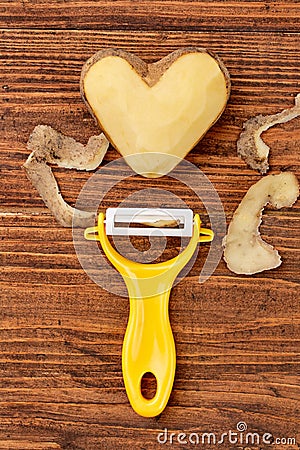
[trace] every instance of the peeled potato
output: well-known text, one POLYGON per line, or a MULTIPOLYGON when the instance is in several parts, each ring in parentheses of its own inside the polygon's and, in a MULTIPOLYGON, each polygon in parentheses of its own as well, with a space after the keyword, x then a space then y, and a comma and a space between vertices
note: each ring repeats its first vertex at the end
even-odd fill
POLYGON ((156 63, 148 64, 132 54, 120 50, 110 49, 101 50, 89 59, 83 67, 81 79, 81 93, 88 106, 107 138, 124 157, 134 171, 147 177, 158 177, 169 173, 178 163, 190 151, 222 114, 228 100, 230 91, 230 80, 228 71, 220 60, 205 49, 197 48, 184 48, 174 52, 156 63))

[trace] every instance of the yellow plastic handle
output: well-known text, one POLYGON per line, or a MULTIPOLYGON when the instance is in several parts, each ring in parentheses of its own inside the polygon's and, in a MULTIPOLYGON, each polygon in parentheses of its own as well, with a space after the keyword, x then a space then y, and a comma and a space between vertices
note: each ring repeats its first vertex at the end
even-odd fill
MULTIPOLYGON (((168 261, 156 264, 142 264, 127 259, 121 255, 112 247, 105 233, 104 216, 101 212, 98 218, 98 227, 88 228, 85 232, 85 238, 92 240, 99 240, 106 255, 122 276, 126 284, 130 299, 130 313, 122 351, 122 367, 125 387, 130 402, 134 410, 143 417, 154 417, 163 411, 168 401, 174 380, 176 363, 176 356, 174 340, 169 320, 168 309, 170 291, 177 275, 192 257, 199 241, 201 241, 200 230, 202 234, 200 216, 194 215, 194 230, 192 238, 186 248, 176 257, 168 261), (155 396, 151 399, 144 398, 141 391, 141 382, 143 375, 148 372, 152 373, 156 377, 157 387, 155 396)), ((213 239, 213 231, 204 229, 205 242, 213 239)))
POLYGON ((122 366, 124 382, 127 394, 130 402, 134 410, 143 417, 152 417, 161 413, 164 409, 168 401, 172 388, 175 374, 176 360, 175 344, 169 320, 168 310, 169 296, 170 290, 162 294, 155 297, 150 297, 143 299, 130 298, 130 313, 122 351, 122 366), (141 383, 143 375, 148 372, 152 373, 156 379, 157 387, 155 395, 152 399, 145 399, 141 391, 141 383))

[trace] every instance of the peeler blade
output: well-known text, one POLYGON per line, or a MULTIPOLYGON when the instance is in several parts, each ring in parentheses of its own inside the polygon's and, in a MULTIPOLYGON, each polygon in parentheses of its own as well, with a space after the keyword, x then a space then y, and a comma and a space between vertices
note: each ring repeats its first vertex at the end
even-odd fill
POLYGON ((174 208, 108 208, 106 211, 106 235, 139 236, 156 236, 185 237, 191 237, 193 233, 193 211, 190 209, 174 208), (167 227, 158 227, 154 225, 160 222, 173 223, 167 227), (143 224, 149 225, 146 228, 143 224))

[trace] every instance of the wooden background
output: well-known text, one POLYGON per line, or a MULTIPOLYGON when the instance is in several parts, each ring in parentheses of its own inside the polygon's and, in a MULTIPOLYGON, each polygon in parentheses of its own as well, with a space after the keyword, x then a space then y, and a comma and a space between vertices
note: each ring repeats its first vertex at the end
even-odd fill
MULTIPOLYGON (((123 385, 121 369, 121 349, 128 313, 128 302, 105 291, 92 282, 81 268, 74 251, 71 231, 58 226, 25 176, 22 166, 28 154, 25 143, 36 124, 47 124, 83 142, 98 131, 79 95, 79 76, 84 61, 101 47, 113 46, 131 51, 147 61, 154 61, 179 47, 195 45, 215 51, 224 61, 232 77, 232 94, 225 113, 200 144, 186 158, 201 168, 214 184, 223 202, 228 221, 247 189, 261 177, 236 156, 236 140, 246 119, 259 113, 274 113, 293 105, 294 96, 300 91, 300 5, 298 1, 251 1, 127 0, 105 1, 11 0, 0 2, 0 79, 0 150, 1 154, 0 179, 0 292, 1 344, 0 363, 0 449, 61 449, 82 450, 105 449, 147 449, 165 448, 157 442, 157 434, 167 427, 170 432, 220 433, 235 429, 238 421, 245 421, 250 432, 271 433, 277 437, 296 437, 297 445, 224 445, 219 448, 251 448, 300 449, 299 332, 300 328, 299 282, 300 205, 278 211, 268 209, 264 215, 262 234, 268 242, 274 244, 282 255, 283 263, 280 268, 250 277, 237 276, 230 272, 222 260, 213 275, 203 286, 198 283, 198 274, 209 249, 204 246, 193 270, 171 293, 170 316, 176 342, 178 358, 175 383, 168 406, 159 418, 147 419, 137 416, 129 405, 123 385)), ((288 168, 300 176, 300 118, 270 130, 263 136, 271 148, 271 173, 288 168)), ((54 168, 65 198, 72 204, 90 174, 54 168)), ((104 164, 119 157, 112 147, 105 157, 104 164)), ((175 442, 167 448, 196 448, 175 442)))

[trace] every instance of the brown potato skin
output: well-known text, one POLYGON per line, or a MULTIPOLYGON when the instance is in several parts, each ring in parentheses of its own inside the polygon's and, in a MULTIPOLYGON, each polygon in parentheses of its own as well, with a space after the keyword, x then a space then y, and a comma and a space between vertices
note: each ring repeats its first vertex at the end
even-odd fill
MULTIPOLYGON (((104 58, 110 56, 116 56, 125 59, 142 79, 151 87, 156 84, 168 68, 179 58, 184 55, 191 53, 207 53, 217 62, 224 76, 226 82, 227 96, 226 102, 223 109, 211 125, 212 126, 219 119, 225 108, 230 95, 231 85, 229 72, 221 59, 215 54, 205 48, 197 47, 187 47, 178 49, 156 62, 148 64, 134 54, 119 49, 111 48, 102 49, 90 57, 83 66, 80 81, 80 89, 81 95, 89 111, 96 121, 110 143, 118 150, 112 139, 102 125, 99 120, 95 115, 86 98, 84 90, 84 80, 85 76, 89 70, 95 63, 104 58)), ((192 148, 205 136, 203 134, 194 144, 192 148)))

